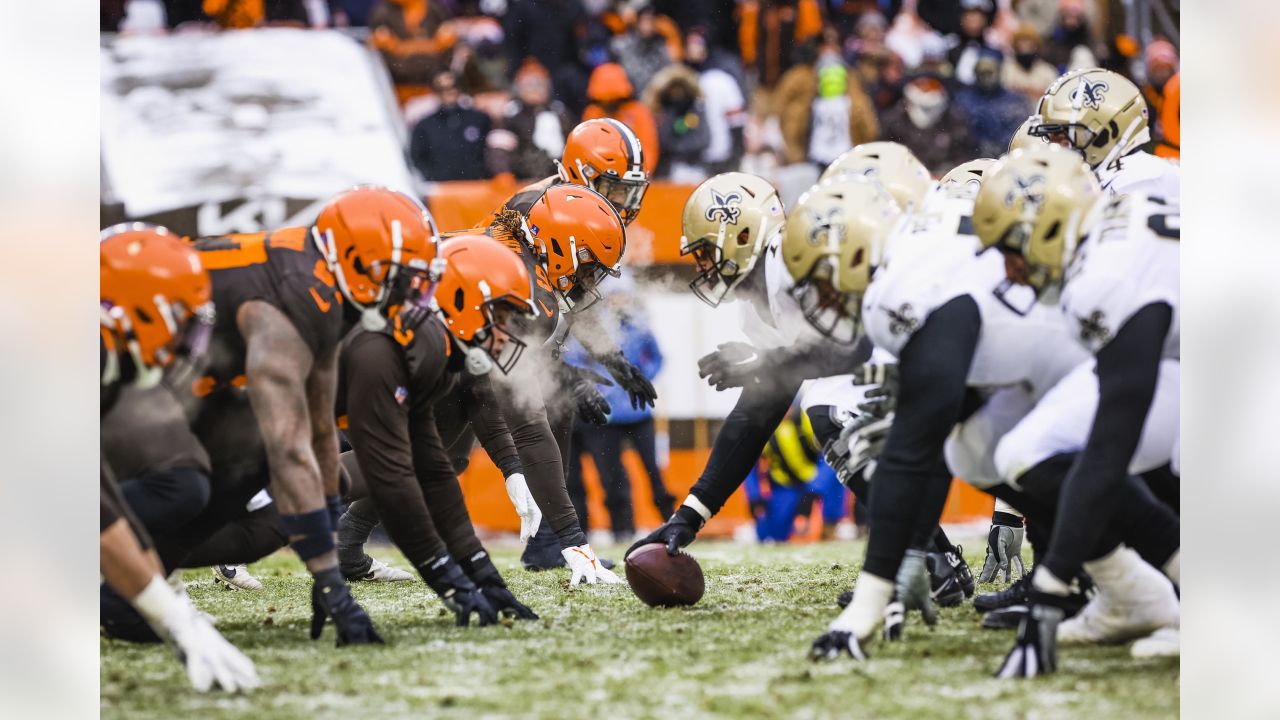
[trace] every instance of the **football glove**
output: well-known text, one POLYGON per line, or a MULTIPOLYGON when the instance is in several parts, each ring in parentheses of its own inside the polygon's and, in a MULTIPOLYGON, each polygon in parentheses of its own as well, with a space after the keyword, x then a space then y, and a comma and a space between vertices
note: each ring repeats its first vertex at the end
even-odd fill
POLYGON ((425 582, 435 591, 443 603, 455 616, 457 627, 469 627, 473 612, 478 618, 480 627, 497 623, 497 613, 487 599, 458 563, 448 553, 444 553, 422 565, 418 569, 425 582))
POLYGON ((227 692, 248 691, 260 685, 254 663, 229 642, 215 629, 206 616, 195 608, 186 596, 175 598, 161 624, 162 635, 166 637, 178 660, 183 664, 193 688, 199 692, 206 692, 216 685, 227 692))
POLYGON ((536 533, 542 517, 542 513, 528 488, 526 480, 522 473, 514 473, 506 478, 505 483, 507 494, 521 522, 520 527, 520 542, 525 542, 536 533))
POLYGON ((594 584, 598 582, 606 584, 621 584, 622 580, 610 570, 604 567, 589 545, 584 545, 563 549, 561 553, 572 571, 570 582, 571 586, 584 582, 588 584, 594 584))
POLYGON ((814 661, 832 661, 846 655, 857 661, 866 661, 869 657, 856 636, 852 632, 837 630, 830 630, 820 636, 812 643, 809 653, 809 658, 814 661))
POLYGON ((638 366, 632 363, 620 352, 615 352, 597 360, 607 369, 620 388, 627 392, 633 409, 640 410, 647 406, 654 406, 657 395, 654 387, 638 366))
POLYGON ((937 623, 938 615, 932 600, 930 577, 927 568, 927 557, 923 550, 908 549, 902 561, 895 582, 895 595, 902 604, 904 612, 919 609, 926 624, 932 626, 937 623))
POLYGON ((1056 643, 1057 627, 1065 615, 1054 596, 1032 590, 1032 600, 1029 610, 1023 618, 1019 627, 1017 640, 995 677, 1002 679, 1017 678, 1027 678, 1054 673, 1056 669, 1056 643))
POLYGON ((327 620, 332 617, 336 632, 336 647, 384 642, 375 629, 370 618, 352 596, 349 588, 338 567, 313 573, 312 602, 313 613, 309 637, 313 640, 319 639, 327 620))
POLYGON ((899 382, 898 367, 897 363, 867 362, 855 369, 852 375, 852 384, 856 386, 874 385, 864 394, 865 400, 857 406, 862 412, 884 417, 895 409, 899 390, 899 382))
POLYGON ((708 384, 718 391, 760 382, 761 377, 767 376, 768 364, 763 354, 751 345, 739 342, 730 342, 718 345, 717 350, 705 356, 698 361, 699 377, 707 380, 708 384))
POLYGON ((612 386, 613 382, 588 369, 562 364, 561 369, 563 376, 564 386, 568 388, 572 396, 580 418, 595 425, 600 426, 607 424, 611 406, 600 391, 597 385, 612 386))
POLYGON ((529 608, 518 601, 508 588, 504 580, 486 552, 482 551, 460 562, 467 575, 476 585, 493 608, 500 614, 518 619, 538 620, 539 616, 529 608))
POLYGON ((680 549, 692 543, 698 533, 705 523, 703 516, 691 507, 681 505, 664 524, 646 536, 636 541, 627 551, 627 555, 644 545, 655 543, 661 543, 665 545, 669 555, 676 555, 680 549))
POLYGON ((1003 582, 1010 582, 1013 570, 1017 569, 1017 578, 1024 576, 1026 572, 1021 553, 1023 540, 1025 536, 1025 529, 999 525, 992 525, 989 531, 985 561, 978 577, 979 582, 987 583, 996 581, 999 574, 1003 572, 1003 582))
POLYGON ((843 468, 844 475, 850 477, 861 471, 869 471, 872 464, 876 461, 883 450, 894 419, 894 413, 881 417, 866 413, 855 417, 843 430, 840 437, 845 439, 848 449, 843 468))

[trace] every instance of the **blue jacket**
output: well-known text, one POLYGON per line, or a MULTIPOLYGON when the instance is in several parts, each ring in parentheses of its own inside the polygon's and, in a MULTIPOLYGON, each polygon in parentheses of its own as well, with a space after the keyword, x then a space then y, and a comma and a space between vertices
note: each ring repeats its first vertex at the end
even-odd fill
MULTIPOLYGON (((624 356, 638 367, 647 378, 652 380, 662 368, 663 356, 655 337, 646 325, 635 322, 631 319, 624 319, 618 328, 619 346, 624 356)), ((652 410, 647 406, 641 410, 633 410, 627 393, 616 385, 600 387, 601 391, 612 408, 609 417, 610 424, 624 424, 638 422, 652 417, 652 410)), ((590 369, 604 377, 612 379, 607 369, 595 361, 576 340, 571 338, 565 347, 565 358, 570 364, 590 369)))

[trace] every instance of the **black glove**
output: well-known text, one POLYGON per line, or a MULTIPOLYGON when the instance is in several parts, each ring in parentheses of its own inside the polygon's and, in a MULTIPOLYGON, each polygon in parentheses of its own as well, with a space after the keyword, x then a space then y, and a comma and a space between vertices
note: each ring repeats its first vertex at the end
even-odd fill
POLYGON ((751 345, 739 342, 731 342, 718 345, 717 350, 705 356, 698 361, 700 378, 705 378, 710 386, 714 387, 717 391, 735 387, 743 387, 749 383, 757 383, 768 376, 768 365, 765 354, 751 345))
POLYGON ((809 658, 814 661, 829 661, 838 659, 843 655, 859 661, 866 661, 869 657, 858 640, 852 633, 846 631, 830 630, 817 638, 812 644, 809 653, 809 658))
POLYGON ((497 568, 492 563, 487 552, 482 550, 472 557, 465 559, 460 563, 466 573, 478 587, 484 596, 496 610, 504 615, 518 619, 536 620, 540 617, 529 608, 517 600, 510 591, 497 568))
POLYGON ((647 405, 652 407, 657 396, 655 388, 639 367, 632 363, 619 351, 597 359, 609 372, 620 388, 627 391, 633 410, 641 410, 647 405))
POLYGON ((349 588, 338 567, 313 573, 312 604, 313 616, 311 621, 310 636, 313 641, 320 637, 327 619, 332 617, 337 633, 336 646, 367 644, 384 642, 375 629, 369 617, 352 596, 349 588))
POLYGON ((1034 590, 1029 590, 1029 610, 1020 623, 1017 640, 995 677, 1002 679, 1015 678, 1026 678, 1055 673, 1056 669, 1056 634, 1058 625, 1065 616, 1064 603, 1065 597, 1052 595, 1034 590))
POLYGON ((624 557, 643 545, 654 543, 660 543, 665 544, 669 555, 676 555, 682 547, 689 545, 696 537, 697 533, 705 523, 703 517, 693 508, 686 506, 681 506, 675 512, 664 524, 643 538, 634 543, 627 551, 624 557))
POLYGON ((457 626, 468 627, 473 613, 478 616, 480 627, 496 623, 498 619, 496 611, 481 591, 464 572, 462 568, 447 552, 418 567, 420 574, 428 585, 434 590, 448 609, 455 613, 457 626))
POLYGON ((852 382, 855 386, 876 385, 865 393, 865 400, 857 406, 863 412, 883 419, 895 409, 899 392, 899 375, 897 363, 867 362, 854 370, 852 382))
POLYGON ((563 384, 572 394, 580 418, 595 425, 600 426, 607 424, 611 407, 596 385, 612 386, 613 382, 590 370, 561 363, 563 384))

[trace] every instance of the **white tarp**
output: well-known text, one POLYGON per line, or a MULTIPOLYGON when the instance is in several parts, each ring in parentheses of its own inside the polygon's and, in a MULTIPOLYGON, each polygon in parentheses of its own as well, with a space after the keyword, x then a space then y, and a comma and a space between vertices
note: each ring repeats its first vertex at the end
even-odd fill
POLYGON ((131 217, 242 198, 324 198, 357 183, 376 183, 411 192, 414 188, 403 150, 404 131, 392 107, 379 60, 355 40, 335 31, 264 29, 210 34, 181 33, 164 36, 126 36, 104 39, 101 51, 101 122, 104 186, 131 217))

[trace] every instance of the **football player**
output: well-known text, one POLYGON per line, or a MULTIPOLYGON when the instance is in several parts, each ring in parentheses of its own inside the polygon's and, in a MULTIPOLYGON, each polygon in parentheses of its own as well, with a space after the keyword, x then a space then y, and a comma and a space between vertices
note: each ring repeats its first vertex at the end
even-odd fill
POLYGON ((290 542, 313 576, 311 636, 318 639, 328 618, 335 622, 338 645, 382 642, 367 615, 354 599, 338 567, 332 531, 339 502, 339 448, 334 416, 339 344, 347 328, 357 323, 370 330, 387 326, 387 314, 402 303, 412 289, 432 278, 437 241, 434 223, 422 205, 406 195, 383 188, 366 186, 345 191, 326 204, 313 224, 261 233, 197 239, 195 246, 212 277, 215 301, 220 308, 207 373, 192 386, 198 399, 194 428, 210 455, 217 482, 208 509, 186 529, 187 551, 244 511, 245 503, 263 487, 266 476, 290 542))
MULTIPOLYGON (((157 384, 163 372, 177 361, 195 358, 204 353, 213 319, 210 280, 196 253, 163 228, 130 223, 104 230, 100 246, 100 351, 101 407, 104 415, 127 386, 143 388, 157 384)), ((194 607, 184 593, 176 593, 164 580, 161 564, 141 523, 132 515, 104 461, 100 474, 100 566, 107 584, 134 607, 159 636, 170 642, 194 689, 203 692, 216 685, 228 691, 249 690, 260 685, 254 664, 221 636, 206 617, 194 607)))
POLYGON ((451 392, 464 372, 482 376, 495 367, 504 374, 513 368, 524 350, 513 320, 534 314, 531 278, 523 263, 500 243, 486 236, 451 237, 441 248, 439 256, 447 261, 433 298, 425 288, 383 330, 359 330, 344 343, 340 361, 339 414, 346 418, 346 433, 355 451, 344 459, 353 480, 353 497, 370 496, 390 537, 456 617, 458 625, 467 626, 474 612, 482 626, 497 622, 499 611, 534 620, 538 616, 515 599, 474 533, 446 447, 438 431, 433 409, 438 400, 451 392))
MULTIPOLYGON (((1041 302, 1059 309, 1075 340, 1095 357, 1096 402, 1086 443, 1057 491, 1060 505, 1048 551, 1031 576, 1030 611, 1020 628, 1018 640, 998 674, 1002 677, 1025 677, 1053 671, 1057 665, 1054 642, 1069 581, 1117 524, 1130 529, 1126 541, 1176 584, 1180 582, 1178 516, 1152 496, 1130 474, 1133 462, 1153 440, 1177 472, 1177 398, 1162 402, 1162 388, 1176 382, 1179 356, 1179 257, 1180 219, 1178 201, 1145 194, 1105 197, 1089 171, 1072 156, 1052 149, 1015 152, 993 170, 979 197, 973 220, 983 244, 1003 254, 1009 281, 1034 288, 1041 302)), ((1177 627, 1172 625, 1134 647, 1137 655, 1177 652, 1177 627)), ((1027 486, 1023 462, 1005 460, 1000 471, 1027 486)))
POLYGON ((1115 195, 1143 192, 1177 202, 1180 198, 1180 169, 1177 164, 1143 151, 1142 147, 1150 141, 1148 108, 1140 89, 1128 79, 1112 71, 1095 68, 1070 71, 1051 84, 1040 100, 1028 132, 1032 135, 1075 150, 1094 171, 1103 188, 1115 195))

